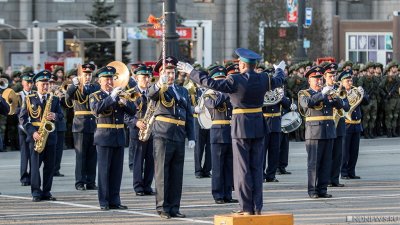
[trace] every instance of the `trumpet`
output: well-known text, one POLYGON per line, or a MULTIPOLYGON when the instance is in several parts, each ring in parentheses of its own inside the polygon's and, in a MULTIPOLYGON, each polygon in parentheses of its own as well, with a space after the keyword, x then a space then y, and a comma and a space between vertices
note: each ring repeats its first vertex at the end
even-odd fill
MULTIPOLYGON (((121 98, 123 98, 129 101, 136 101, 141 95, 141 93, 137 91, 133 88, 129 89, 124 91, 122 91, 117 95, 121 98)), ((115 88, 112 85, 108 84, 107 85, 113 89, 115 88)))
POLYGON ((338 98, 343 99, 347 97, 347 93, 343 88, 343 86, 341 82, 337 82, 335 83, 334 84, 334 85, 338 85, 338 88, 336 89, 332 89, 326 94, 332 98, 338 98))

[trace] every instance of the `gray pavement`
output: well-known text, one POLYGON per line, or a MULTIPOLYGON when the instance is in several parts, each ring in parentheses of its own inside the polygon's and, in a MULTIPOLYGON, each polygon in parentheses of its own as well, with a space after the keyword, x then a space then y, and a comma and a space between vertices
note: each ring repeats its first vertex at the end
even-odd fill
MULTIPOLYGON (((238 204, 230 204, 220 205, 214 204, 211 194, 211 179, 198 179, 194 178, 193 150, 187 149, 185 162, 183 195, 181 212, 186 214, 188 218, 166 220, 160 219, 155 212, 155 201, 154 196, 139 197, 134 195, 132 188, 132 175, 129 171, 127 164, 127 151, 125 151, 124 171, 121 194, 122 203, 128 206, 129 210, 104 212, 99 210, 96 191, 76 191, 74 187, 74 170, 75 154, 73 150, 65 150, 61 170, 66 176, 54 178, 52 193, 59 201, 35 203, 31 202, 30 187, 21 187, 19 180, 19 152, 12 152, 0 153, 0 213, 0 224, 149 224, 213 224, 213 215, 226 214, 238 208, 238 204)), ((279 183, 264 183, 264 213, 293 213, 295 220, 295 224, 400 224, 400 138, 361 140, 360 153, 356 173, 363 178, 359 180, 341 180, 346 186, 342 188, 329 188, 328 192, 335 196, 331 199, 319 199, 315 200, 308 198, 306 188, 306 155, 304 143, 290 142, 290 156, 288 169, 293 175, 277 175, 279 183)))

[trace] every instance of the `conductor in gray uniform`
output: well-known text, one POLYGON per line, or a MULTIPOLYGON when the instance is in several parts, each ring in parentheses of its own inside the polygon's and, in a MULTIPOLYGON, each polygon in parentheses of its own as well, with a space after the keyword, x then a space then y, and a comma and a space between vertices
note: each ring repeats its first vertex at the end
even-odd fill
POLYGON ((324 68, 317 66, 309 70, 306 74, 310 88, 299 92, 299 100, 301 109, 304 113, 306 122, 305 126, 306 152, 307 150, 308 192, 310 198, 330 198, 333 196, 327 193, 327 188, 330 178, 332 159, 333 142, 336 137, 336 129, 333 114, 333 108, 340 109, 344 106, 340 97, 335 97, 330 93, 333 89, 333 87, 327 86, 323 87, 323 81, 322 77, 324 73, 324 68))
POLYGON ((247 215, 261 214, 263 204, 262 193, 263 173, 262 169, 264 145, 264 137, 267 131, 265 126, 262 108, 264 97, 266 91, 283 85, 284 77, 285 62, 281 62, 276 68, 276 73, 269 84, 268 77, 264 74, 255 73, 255 69, 257 62, 261 57, 256 53, 248 49, 240 48, 234 52, 240 57, 239 66, 240 74, 233 74, 229 76, 224 80, 214 80, 206 74, 195 70, 189 63, 178 62, 178 70, 190 74, 190 79, 202 86, 210 88, 221 92, 228 93, 233 107, 231 125, 232 146, 233 150, 234 188, 237 194, 240 205, 240 210, 236 213, 247 215))

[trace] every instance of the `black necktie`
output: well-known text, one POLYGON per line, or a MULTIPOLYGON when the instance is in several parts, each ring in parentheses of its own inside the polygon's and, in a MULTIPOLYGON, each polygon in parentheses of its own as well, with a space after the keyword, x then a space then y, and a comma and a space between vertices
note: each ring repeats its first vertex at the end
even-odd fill
POLYGON ((43 95, 42 98, 42 104, 45 105, 46 103, 46 95, 43 95))

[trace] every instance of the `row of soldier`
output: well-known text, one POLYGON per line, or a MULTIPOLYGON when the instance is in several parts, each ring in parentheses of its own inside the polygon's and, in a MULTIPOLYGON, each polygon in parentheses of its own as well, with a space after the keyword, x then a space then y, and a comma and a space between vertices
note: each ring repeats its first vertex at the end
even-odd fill
MULTIPOLYGON (((263 108, 258 111, 259 102, 252 102, 252 97, 259 99, 264 95, 245 96, 249 89, 239 84, 250 82, 252 87, 270 90, 283 84, 284 76, 284 64, 278 65, 275 77, 273 69, 264 71, 266 78, 249 79, 254 77, 255 62, 258 58, 250 50, 240 49, 236 52, 240 56, 239 64, 234 64, 226 68, 218 66, 209 69, 207 73, 195 71, 191 65, 182 63, 179 67, 185 80, 191 79, 202 86, 210 87, 230 94, 215 91, 204 97, 206 107, 211 112, 213 123, 209 131, 200 128, 193 118, 204 109, 194 107, 201 93, 199 87, 192 97, 188 91, 175 83, 175 77, 177 60, 171 56, 166 59, 166 79, 160 79, 149 87, 152 68, 137 64, 134 67, 135 81, 132 77, 126 88, 141 95, 134 100, 124 97, 122 87, 113 87, 113 77, 116 72, 114 67, 104 67, 96 72, 100 86, 91 83, 94 66, 90 64, 82 65, 82 74, 72 79, 72 83, 58 101, 68 106, 74 106, 74 121, 73 128, 76 156, 75 186, 77 190, 96 189, 95 181, 97 160, 99 169, 99 201, 101 209, 125 209, 119 198, 119 186, 121 181, 124 139, 124 121, 130 130, 130 167, 133 173, 135 195, 156 195, 157 212, 165 219, 171 216, 184 217, 179 211, 182 182, 184 151, 184 139, 188 138, 190 147, 195 147, 195 176, 199 178, 211 176, 210 171, 212 167, 212 193, 216 203, 237 202, 232 197, 233 171, 235 175, 235 190, 237 190, 242 213, 260 214, 262 206, 262 192, 259 181, 276 182, 275 173, 287 174, 288 134, 281 134, 280 120, 282 115, 281 108, 288 111, 297 109, 296 104, 291 104, 291 99, 285 96, 278 105, 263 108), (145 116, 147 105, 157 103, 152 137, 144 142, 138 140, 137 133, 148 125, 141 120, 145 116), (258 87, 259 79, 269 80, 265 87, 258 87), (262 116, 262 123, 257 123, 257 118, 250 118, 259 112, 262 116), (250 148, 255 154, 247 157, 243 151, 250 148), (156 194, 151 188, 154 173, 156 194), (258 174, 258 169, 264 164, 263 175, 258 174), (240 98, 229 99, 233 94, 239 94, 240 98), (250 182, 255 184, 254 190, 249 189, 250 182), (205 156, 205 165, 201 165, 203 153, 205 156), (231 121, 232 114, 236 115, 235 122, 231 121), (245 166, 232 169, 236 164, 245 166), (249 198, 249 191, 255 195, 249 198), (249 173, 255 176, 249 179, 249 173), (168 174, 175 174, 173 179, 168 174), (170 189, 179 191, 171 193, 170 189), (284 146, 285 152, 279 149, 284 146)), ((330 197, 326 192, 326 185, 341 186, 338 179, 324 176, 334 170, 329 167, 332 158, 340 159, 339 170, 342 163, 342 179, 357 179, 353 166, 357 160, 354 151, 358 151, 358 143, 350 144, 349 149, 355 149, 349 154, 344 148, 345 157, 342 161, 340 156, 332 156, 333 149, 329 150, 331 142, 321 143, 314 140, 336 138, 336 132, 318 131, 321 136, 315 137, 306 129, 306 145, 309 156, 309 197, 330 197), (321 167, 322 173, 312 170, 314 164, 325 164, 321 167), (322 148, 325 152, 323 161, 315 155, 322 148)), ((22 126, 35 138, 34 126, 35 118, 27 119, 32 113, 45 105, 41 95, 47 95, 46 82, 51 79, 49 71, 42 71, 33 77, 39 91, 32 95, 30 109, 25 103, 20 114, 22 126)), ((30 159, 38 162, 45 161, 44 176, 48 176, 48 180, 44 180, 43 190, 38 186, 37 179, 38 165, 31 166, 31 184, 33 201, 55 200, 50 193, 52 178, 52 161, 48 161, 53 155, 38 157, 30 145, 30 159)), ((309 82, 311 95, 319 93, 323 96, 319 101, 328 105, 339 100, 328 95, 328 84, 322 89, 321 77, 325 74, 314 70, 322 67, 318 67, 304 72, 309 82), (313 87, 310 81, 317 79, 313 87)), ((320 120, 321 116, 310 115, 306 113, 306 127, 316 128, 312 118, 307 120, 310 116, 320 120)), ((58 121, 62 120, 61 112, 55 109, 48 119, 58 121)), ((322 120, 326 122, 322 127, 332 125, 332 115, 324 115, 322 120)), ((345 70, 338 79, 345 80, 351 78, 351 70, 345 70)), ((307 111, 310 106, 308 101, 299 99, 299 106, 307 111)), ((348 127, 356 126, 356 133, 361 131, 361 123, 349 122, 348 127)), ((353 110, 356 122, 361 118, 361 111, 353 110)), ((162 65, 162 60, 155 66, 154 71, 160 72, 162 65)), ((329 63, 330 69, 326 74, 336 75, 336 71, 329 63)), ((51 147, 55 150, 56 141, 48 143, 51 147)), ((344 100, 334 106, 342 108, 344 100)))

